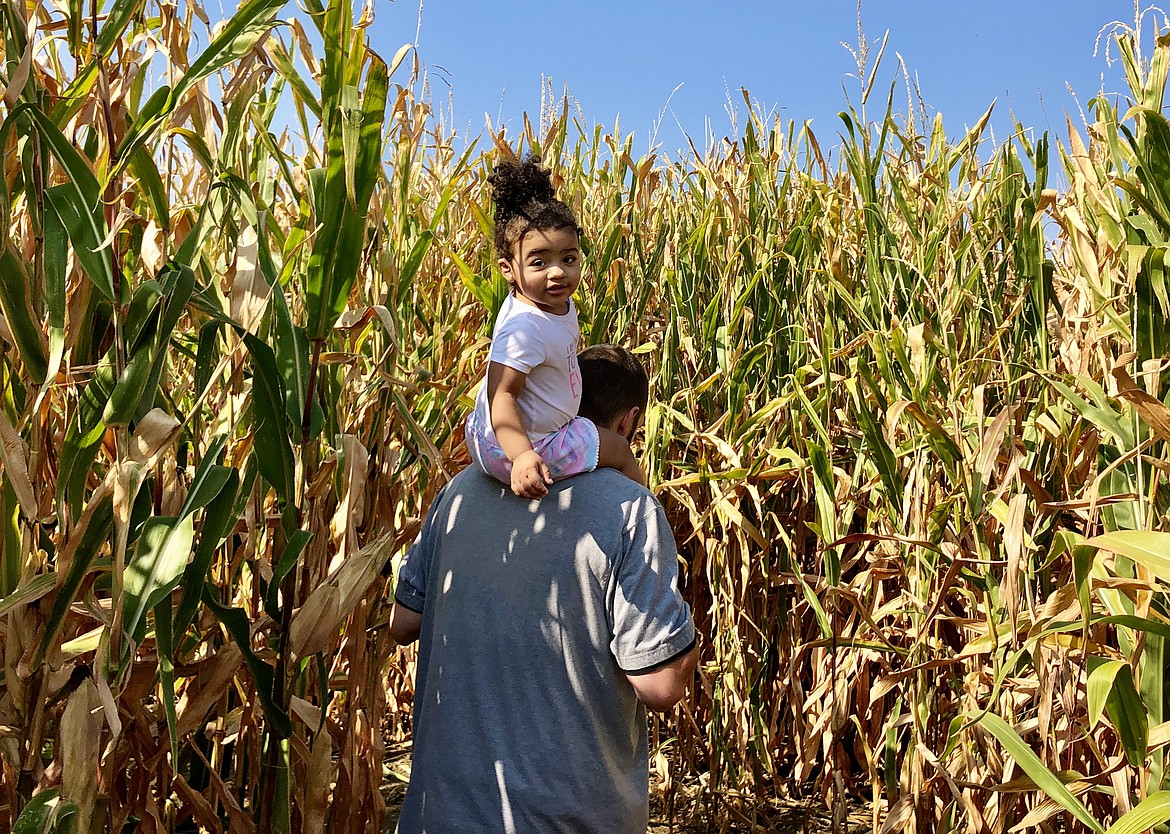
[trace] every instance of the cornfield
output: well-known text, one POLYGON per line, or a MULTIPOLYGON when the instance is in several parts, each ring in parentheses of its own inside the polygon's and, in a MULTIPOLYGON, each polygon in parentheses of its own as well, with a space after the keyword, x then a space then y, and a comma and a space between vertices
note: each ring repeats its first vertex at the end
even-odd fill
POLYGON ((766 116, 746 95, 739 134, 683 156, 634 155, 632 137, 590 125, 565 102, 551 102, 515 136, 490 131, 467 147, 435 116, 413 51, 376 54, 350 1, 306 0, 304 20, 276 21, 284 0, 250 0, 216 26, 196 2, 4 0, 3 43, 0 419, 0 829, 19 831, 381 831, 385 740, 409 737, 412 659, 386 632, 395 566, 439 487, 467 461, 460 434, 505 285, 494 263, 485 175, 500 155, 539 152, 587 229, 587 276, 578 297, 585 339, 633 345, 652 370, 653 400, 639 452, 679 540, 683 585, 704 639, 696 686, 674 715, 654 720, 654 765, 667 807, 719 830, 761 830, 782 798, 814 796, 840 814, 850 800, 865 800, 876 832, 1165 831, 1170 815, 1170 657, 1170 292, 1170 125, 1163 115, 1170 45, 1149 16, 1111 35, 1131 88, 1130 101, 1094 100, 1091 119, 1056 139, 1020 128, 1006 143, 991 143, 985 118, 961 137, 895 114, 871 64, 831 151, 811 130, 766 116))

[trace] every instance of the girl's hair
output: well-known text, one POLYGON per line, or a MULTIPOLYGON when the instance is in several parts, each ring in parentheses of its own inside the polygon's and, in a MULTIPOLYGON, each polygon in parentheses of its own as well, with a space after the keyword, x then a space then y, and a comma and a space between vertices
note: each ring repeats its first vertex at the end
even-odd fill
POLYGON ((571 209, 556 198, 549 170, 540 167, 540 156, 530 156, 524 161, 510 160, 500 163, 488 178, 495 207, 495 246, 500 257, 512 258, 514 248, 528 231, 570 228, 580 235, 582 231, 571 209))

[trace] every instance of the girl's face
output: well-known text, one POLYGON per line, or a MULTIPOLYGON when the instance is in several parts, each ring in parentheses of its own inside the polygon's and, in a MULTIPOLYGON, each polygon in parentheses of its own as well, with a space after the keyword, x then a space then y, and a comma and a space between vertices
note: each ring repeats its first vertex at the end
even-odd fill
POLYGON ((514 259, 500 259, 499 266, 519 300, 552 314, 562 315, 568 312, 569 300, 581 282, 581 256, 577 232, 570 228, 531 230, 524 234, 514 250, 514 259))

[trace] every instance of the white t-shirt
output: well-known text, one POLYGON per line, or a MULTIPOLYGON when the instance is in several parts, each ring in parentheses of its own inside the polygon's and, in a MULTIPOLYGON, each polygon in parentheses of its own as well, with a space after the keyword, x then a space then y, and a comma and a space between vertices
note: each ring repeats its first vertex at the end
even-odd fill
MULTIPOLYGON (((553 315, 508 295, 497 317, 488 359, 526 374, 528 379, 517 401, 530 439, 534 442, 560 429, 577 415, 581 399, 581 379, 577 358, 579 331, 577 312, 571 298, 566 315, 553 315)), ((476 399, 476 412, 484 427, 491 425, 486 379, 476 399)))

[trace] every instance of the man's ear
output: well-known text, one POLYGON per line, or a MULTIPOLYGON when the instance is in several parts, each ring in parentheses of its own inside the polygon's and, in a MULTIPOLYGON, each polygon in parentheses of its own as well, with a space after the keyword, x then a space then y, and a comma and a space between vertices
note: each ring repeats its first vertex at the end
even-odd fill
POLYGON ((642 413, 642 409, 636 406, 619 413, 614 426, 614 431, 629 440, 631 439, 639 424, 642 413))

